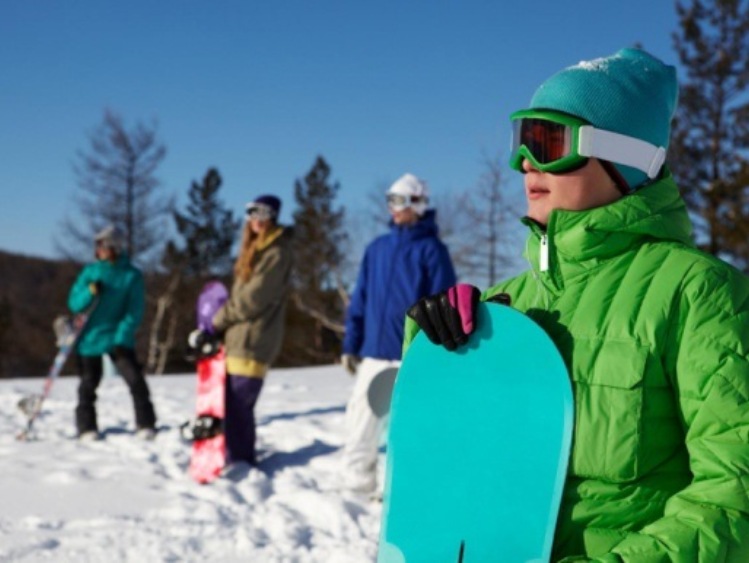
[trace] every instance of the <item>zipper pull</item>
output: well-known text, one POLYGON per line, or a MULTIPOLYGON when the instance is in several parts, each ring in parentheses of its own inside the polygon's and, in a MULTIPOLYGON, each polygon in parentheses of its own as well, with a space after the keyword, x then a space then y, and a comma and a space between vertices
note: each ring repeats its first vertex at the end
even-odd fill
POLYGON ((549 253, 548 238, 547 234, 543 234, 541 238, 540 245, 539 267, 541 272, 546 272, 549 268, 549 253))

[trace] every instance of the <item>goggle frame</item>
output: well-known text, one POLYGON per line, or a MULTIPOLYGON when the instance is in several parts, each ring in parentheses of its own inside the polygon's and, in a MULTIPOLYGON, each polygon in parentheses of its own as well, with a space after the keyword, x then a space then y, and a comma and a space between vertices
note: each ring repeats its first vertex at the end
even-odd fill
POLYGON ((643 140, 614 132, 596 128, 580 118, 557 112, 542 110, 521 110, 512 114, 510 118, 513 123, 513 137, 511 143, 510 165, 512 169, 523 172, 522 163, 526 159, 539 171, 559 174, 573 170, 585 164, 588 158, 595 158, 634 168, 645 173, 650 180, 657 177, 666 159, 666 148, 654 145, 643 140), (527 146, 516 135, 522 132, 522 121, 517 128, 514 123, 523 119, 531 119, 560 124, 570 128, 570 154, 546 163, 541 163, 527 146))

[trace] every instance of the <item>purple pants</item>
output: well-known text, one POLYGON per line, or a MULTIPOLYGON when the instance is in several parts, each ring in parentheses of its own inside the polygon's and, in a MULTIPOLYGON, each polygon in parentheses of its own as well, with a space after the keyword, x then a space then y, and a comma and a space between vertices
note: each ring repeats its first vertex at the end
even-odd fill
POLYGON ((226 464, 243 461, 253 465, 256 463, 255 452, 255 442, 256 434, 255 425, 254 408, 263 385, 263 379, 251 377, 227 374, 225 390, 225 419, 224 426, 226 449, 226 464))

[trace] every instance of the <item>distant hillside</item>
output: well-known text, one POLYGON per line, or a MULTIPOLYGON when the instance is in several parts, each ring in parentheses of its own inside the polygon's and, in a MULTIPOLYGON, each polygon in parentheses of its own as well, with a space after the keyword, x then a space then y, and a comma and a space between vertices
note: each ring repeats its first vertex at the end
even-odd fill
MULTIPOLYGON (((46 375, 53 360, 56 350, 52 324, 56 316, 67 313, 67 298, 70 288, 83 265, 68 261, 52 260, 10 253, 0 250, 0 378, 40 376, 46 375)), ((340 339, 313 318, 298 310, 292 300, 287 310, 285 337, 281 353, 274 365, 280 367, 311 365, 328 363, 340 353, 340 339)), ((194 327, 194 305, 201 283, 194 280, 184 287, 172 306, 177 313, 175 345, 169 354, 165 373, 183 373, 194 369, 194 364, 185 361, 184 354, 187 335, 194 327)), ((147 357, 148 338, 155 312, 157 299, 163 292, 167 281, 163 275, 149 273, 145 276, 146 304, 143 321, 137 335, 136 350, 139 360, 144 364, 147 357)), ((76 361, 70 358, 62 373, 67 374, 77 373, 76 361)))
MULTIPOLYGON (((46 374, 56 351, 52 326, 52 322, 56 316, 67 312, 66 302, 69 289, 79 271, 80 265, 66 261, 58 261, 32 257, 0 251, 0 377, 20 377, 46 374)), ((67 365, 67 371, 71 371, 71 365, 67 365)))

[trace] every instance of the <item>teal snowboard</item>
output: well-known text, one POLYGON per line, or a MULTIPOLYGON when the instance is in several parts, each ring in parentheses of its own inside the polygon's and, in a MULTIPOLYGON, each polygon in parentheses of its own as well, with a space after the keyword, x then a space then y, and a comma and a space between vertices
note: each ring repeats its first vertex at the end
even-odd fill
POLYGON ((483 302, 478 309, 478 326, 467 344, 454 353, 431 343, 423 333, 417 335, 404 358, 396 380, 391 406, 386 477, 378 563, 493 562, 549 562, 557 517, 568 464, 573 425, 573 399, 567 370, 553 342, 533 320, 508 306, 483 302))

